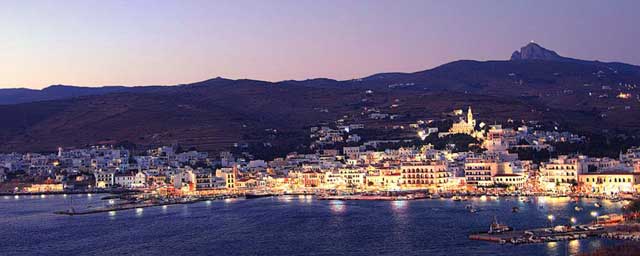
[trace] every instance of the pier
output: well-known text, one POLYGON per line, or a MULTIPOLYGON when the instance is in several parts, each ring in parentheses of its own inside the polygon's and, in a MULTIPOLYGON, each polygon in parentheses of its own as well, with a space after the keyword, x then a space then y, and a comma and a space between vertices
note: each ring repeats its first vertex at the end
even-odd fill
POLYGON ((185 198, 178 200, 155 201, 133 202, 127 202, 125 203, 99 207, 76 210, 72 208, 64 211, 59 211, 53 212, 56 214, 73 216, 76 215, 83 215, 99 213, 117 211, 121 211, 135 209, 169 205, 184 204, 191 204, 204 201, 211 200, 218 200, 231 198, 235 198, 238 196, 215 196, 217 197, 203 198, 204 197, 196 198, 185 198))
POLYGON ((556 231, 551 228, 540 228, 527 230, 513 231, 507 231, 496 233, 478 233, 469 235, 469 239, 474 240, 500 243, 503 244, 507 243, 514 244, 537 243, 559 241, 581 239, 585 239, 591 237, 599 237, 615 230, 614 226, 605 227, 598 225, 590 225, 583 228, 569 229, 565 231, 556 231))

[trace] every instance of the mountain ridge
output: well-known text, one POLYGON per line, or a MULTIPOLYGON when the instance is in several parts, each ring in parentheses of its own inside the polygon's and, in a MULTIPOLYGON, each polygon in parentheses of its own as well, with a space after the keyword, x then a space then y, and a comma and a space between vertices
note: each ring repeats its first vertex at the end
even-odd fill
MULTIPOLYGON (((60 146, 67 147, 85 146, 107 141, 114 144, 124 142, 140 145, 157 145, 178 143, 207 151, 228 150, 238 143, 268 143, 281 150, 296 150, 308 140, 308 127, 320 124, 330 124, 341 118, 351 123, 363 123, 369 129, 411 138, 414 134, 393 130, 393 126, 406 126, 417 119, 440 118, 442 113, 472 105, 478 112, 478 118, 495 122, 510 120, 532 120, 552 123, 571 131, 591 133, 621 133, 640 136, 640 120, 628 117, 640 116, 640 69, 632 65, 591 61, 553 61, 536 59, 487 61, 459 60, 430 69, 411 73, 393 72, 376 74, 358 79, 340 81, 322 78, 273 82, 245 79, 215 78, 193 83, 173 86, 120 87, 87 92, 83 87, 75 87, 54 99, 41 96, 40 101, 26 101, 0 105, 0 152, 52 150, 60 146), (393 120, 376 120, 367 118, 370 111, 399 116, 393 120), (273 129, 279 130, 278 134, 264 132, 273 129), (630 95, 619 99, 618 94, 630 95)), ((71 89, 64 86, 51 88, 45 92, 71 89)), ((365 139, 380 139, 363 135, 365 139)))
POLYGON ((151 90, 155 90, 162 87, 175 87, 208 84, 218 84, 227 85, 233 83, 240 83, 251 81, 258 83, 278 85, 299 85, 315 87, 325 87, 332 88, 338 86, 358 84, 372 82, 375 88, 376 83, 403 83, 420 82, 420 77, 464 63, 493 63, 504 62, 508 63, 517 62, 547 61, 552 62, 572 62, 587 65, 593 65, 604 68, 615 69, 640 75, 640 66, 619 62, 606 62, 575 59, 561 56, 554 51, 544 48, 533 41, 514 52, 509 60, 490 60, 486 61, 468 60, 459 60, 446 63, 430 69, 412 72, 386 72, 373 74, 365 77, 347 80, 338 80, 320 77, 302 80, 285 80, 276 82, 248 79, 232 79, 217 77, 201 81, 186 84, 162 85, 126 86, 122 85, 112 86, 88 87, 69 85, 52 85, 42 89, 14 88, 0 89, 0 105, 24 103, 39 101, 55 100, 94 95, 123 92, 133 92, 151 90))

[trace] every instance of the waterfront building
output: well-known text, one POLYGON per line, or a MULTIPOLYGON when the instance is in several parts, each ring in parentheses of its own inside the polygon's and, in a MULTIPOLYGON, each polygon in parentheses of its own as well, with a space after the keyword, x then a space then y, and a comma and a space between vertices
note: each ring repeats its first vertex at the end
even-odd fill
POLYGON ((558 158, 552 159, 546 163, 542 163, 540 167, 540 183, 543 190, 553 192, 570 192, 572 187, 578 184, 578 175, 582 173, 586 173, 588 169, 588 165, 586 163, 586 158, 583 156, 576 157, 560 156, 558 158))
POLYGON ((225 179, 225 185, 227 189, 232 189, 236 188, 236 180, 238 177, 238 171, 237 167, 233 166, 235 167, 229 167, 221 168, 216 170, 216 177, 222 178, 225 179))
POLYGON ((414 189, 424 189, 428 188, 433 189, 439 189, 448 183, 449 174, 447 171, 447 165, 446 161, 442 161, 430 160, 432 161, 414 162, 403 162, 400 167, 401 173, 401 183, 403 188, 414 189))
POLYGON ((196 190, 211 189, 216 188, 221 184, 222 188, 226 187, 226 184, 223 178, 218 178, 210 171, 199 171, 197 172, 196 173, 196 190), (222 181, 223 182, 218 182, 218 181, 222 181))
POLYGON ((324 177, 324 183, 322 187, 328 189, 335 189, 358 188, 362 188, 365 186, 366 176, 366 171, 362 170, 358 168, 338 168, 337 170, 333 170, 325 172, 324 177))
POLYGON ((495 185, 508 187, 511 188, 516 188, 520 189, 524 187, 527 181, 528 177, 529 176, 525 173, 514 173, 510 174, 498 174, 492 177, 493 178, 493 182, 495 185))
POLYGON ((366 179, 367 183, 367 187, 372 189, 387 190, 400 190, 402 183, 402 177, 400 169, 390 168, 383 169, 378 169, 373 173, 367 174, 366 179))
POLYGON ((98 188, 106 188, 111 187, 115 185, 115 172, 111 171, 104 171, 100 170, 94 173, 95 181, 95 186, 98 188))
POLYGON ((324 173, 316 169, 317 170, 294 171, 288 172, 288 176, 290 180, 290 184, 300 187, 317 187, 321 186, 324 180, 324 173))
POLYGON ((494 177, 498 175, 509 175, 514 174, 515 160, 513 154, 493 153, 486 153, 481 155, 469 157, 465 159, 464 166, 465 179, 467 184, 482 187, 494 185, 494 177))
POLYGON ((24 187, 25 192, 34 193, 56 192, 60 192, 64 191, 64 189, 63 184, 59 183, 45 183, 41 184, 32 184, 29 186, 24 187))
POLYGON ((178 190, 184 194, 187 194, 196 191, 196 186, 197 180, 196 175, 192 169, 184 169, 174 174, 172 181, 174 188, 178 190))
POLYGON ((134 183, 135 175, 131 173, 116 173, 115 176, 115 185, 125 188, 132 188, 134 183))
POLYGON ((147 186, 147 176, 143 171, 139 171, 135 173, 116 173, 115 176, 114 181, 114 185, 116 185, 125 188, 142 188, 147 186))
POLYGON ((640 191, 640 173, 636 173, 621 171, 607 171, 609 172, 589 173, 579 174, 579 180, 580 190, 590 194, 613 195, 621 192, 632 193, 640 191))

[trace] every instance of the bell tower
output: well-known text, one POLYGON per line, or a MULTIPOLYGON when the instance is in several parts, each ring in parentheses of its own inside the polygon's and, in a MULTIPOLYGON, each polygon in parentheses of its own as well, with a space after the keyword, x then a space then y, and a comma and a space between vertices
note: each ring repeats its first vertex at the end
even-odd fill
POLYGON ((471 106, 469 106, 467 114, 467 123, 473 127, 475 127, 475 120, 473 119, 473 115, 472 111, 471 106))

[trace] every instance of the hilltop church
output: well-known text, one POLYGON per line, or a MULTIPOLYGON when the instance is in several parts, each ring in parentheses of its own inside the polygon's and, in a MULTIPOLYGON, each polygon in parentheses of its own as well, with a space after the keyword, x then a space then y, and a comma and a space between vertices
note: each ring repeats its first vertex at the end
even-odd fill
POLYGON ((470 105, 467 112, 467 120, 462 119, 458 122, 457 123, 453 123, 453 125, 449 131, 450 134, 467 134, 473 136, 475 136, 476 131, 475 130, 476 124, 476 120, 474 119, 471 107, 470 105))

